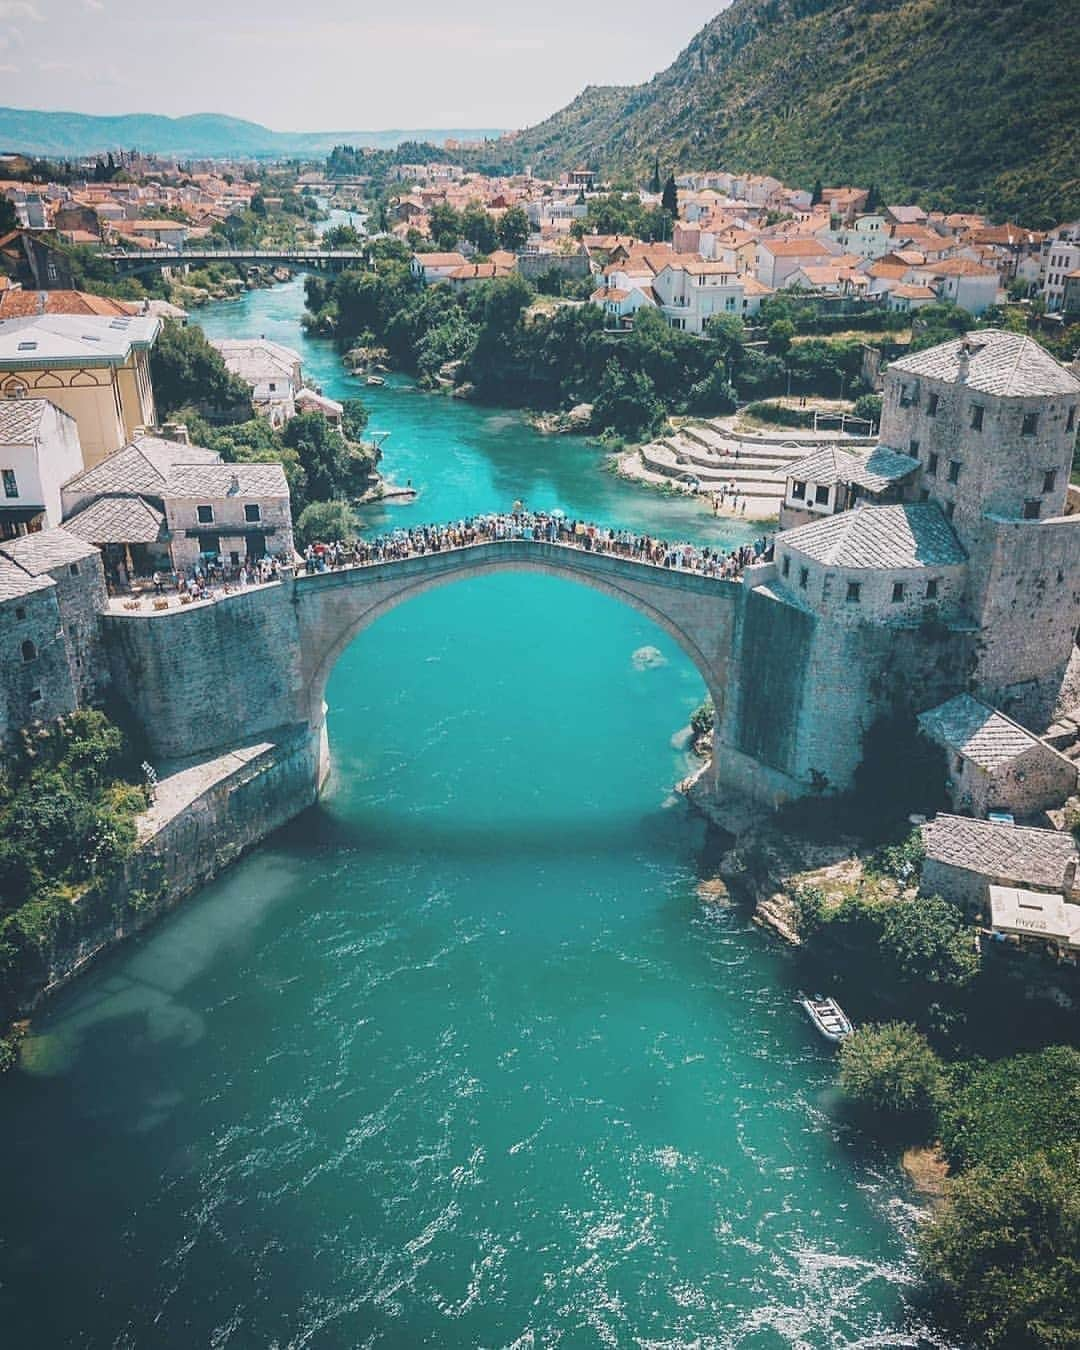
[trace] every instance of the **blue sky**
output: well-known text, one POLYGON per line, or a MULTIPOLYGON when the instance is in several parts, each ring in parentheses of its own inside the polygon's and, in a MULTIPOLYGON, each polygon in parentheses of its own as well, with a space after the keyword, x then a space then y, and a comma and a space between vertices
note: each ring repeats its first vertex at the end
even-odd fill
POLYGON ((171 115, 211 111, 243 116, 281 130, 372 129, 386 127, 515 127, 535 123, 567 102, 585 85, 638 82, 665 67, 707 20, 723 6, 723 0, 624 0, 620 4, 549 0, 540 5, 497 5, 491 0, 416 0, 396 5, 358 0, 178 0, 0 0, 0 105, 97 113, 159 112, 171 115))

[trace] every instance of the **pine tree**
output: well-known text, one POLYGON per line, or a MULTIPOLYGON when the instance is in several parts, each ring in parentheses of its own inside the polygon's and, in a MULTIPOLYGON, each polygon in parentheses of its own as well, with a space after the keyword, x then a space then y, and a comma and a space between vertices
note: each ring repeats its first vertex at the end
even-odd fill
POLYGON ((678 195, 673 174, 664 184, 661 202, 662 209, 674 219, 678 218, 678 195))
POLYGON ((823 192, 823 185, 820 178, 815 181, 812 192, 811 203, 812 206, 820 204, 822 200, 823 192))
POLYGON ((657 154, 654 161, 654 166, 649 186, 649 191, 654 194, 659 194, 661 191, 661 184, 659 160, 659 155, 657 154))

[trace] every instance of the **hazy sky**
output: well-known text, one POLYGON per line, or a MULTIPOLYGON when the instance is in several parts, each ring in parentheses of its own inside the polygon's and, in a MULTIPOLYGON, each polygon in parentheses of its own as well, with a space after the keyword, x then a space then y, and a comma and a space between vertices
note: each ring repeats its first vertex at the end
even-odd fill
POLYGON ((586 84, 638 82, 665 67, 701 26, 725 5, 723 0, 608 0, 552 0, 526 5, 480 0, 414 0, 397 4, 317 0, 24 0, 0 0, 0 105, 97 113, 158 112, 174 115, 210 110, 250 118, 280 130, 339 130, 393 127, 518 127, 538 121, 567 102, 586 84))

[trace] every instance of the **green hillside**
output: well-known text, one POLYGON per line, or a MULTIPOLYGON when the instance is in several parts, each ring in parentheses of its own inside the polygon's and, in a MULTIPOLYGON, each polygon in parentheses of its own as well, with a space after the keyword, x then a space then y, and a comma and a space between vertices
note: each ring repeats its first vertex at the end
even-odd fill
POLYGON ((514 139, 513 159, 552 171, 583 160, 605 171, 649 172, 658 151, 664 171, 711 167, 775 174, 788 183, 810 187, 815 180, 879 184, 888 198, 918 196, 926 203, 988 212, 1042 226, 1080 215, 1080 25, 1075 4, 1036 0, 737 0, 698 34, 672 65, 644 85, 628 88, 587 88, 570 106, 514 139))

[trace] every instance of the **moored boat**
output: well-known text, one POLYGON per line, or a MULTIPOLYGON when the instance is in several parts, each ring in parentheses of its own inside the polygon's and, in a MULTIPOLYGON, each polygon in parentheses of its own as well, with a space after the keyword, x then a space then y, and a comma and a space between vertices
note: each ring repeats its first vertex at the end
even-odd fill
POLYGON ((818 995, 810 996, 802 993, 798 1000, 821 1035, 830 1041, 837 1042, 842 1041, 852 1034, 854 1028, 850 1020, 835 999, 818 995))
POLYGON ((380 387, 385 385, 385 380, 383 377, 376 375, 369 375, 366 380, 366 384, 371 387, 380 387))

